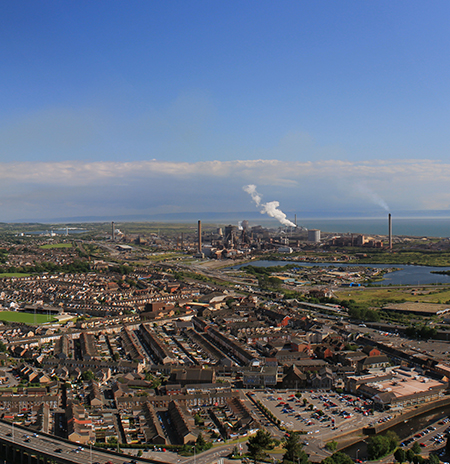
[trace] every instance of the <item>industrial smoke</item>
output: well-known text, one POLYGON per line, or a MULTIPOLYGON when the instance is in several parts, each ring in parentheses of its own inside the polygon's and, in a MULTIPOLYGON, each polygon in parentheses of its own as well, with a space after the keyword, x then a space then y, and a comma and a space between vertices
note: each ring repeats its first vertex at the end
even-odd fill
POLYGON ((261 197, 256 191, 256 185, 252 184, 246 186, 244 186, 243 189, 246 192, 251 195, 253 201, 255 202, 256 206, 259 206, 261 201, 261 197))
POLYGON ((361 193, 367 197, 375 204, 379 206, 385 210, 388 213, 390 209, 386 202, 381 197, 381 196, 372 190, 366 185, 360 182, 357 186, 360 192, 361 193))
POLYGON ((261 204, 261 196, 257 193, 256 189, 256 185, 250 184, 251 185, 244 186, 243 190, 251 195, 252 199, 255 203, 257 207, 261 206, 260 214, 265 214, 278 220, 282 225, 293 227, 297 227, 295 223, 292 222, 286 218, 286 214, 281 211, 278 207, 280 205, 278 201, 274 201, 261 204))

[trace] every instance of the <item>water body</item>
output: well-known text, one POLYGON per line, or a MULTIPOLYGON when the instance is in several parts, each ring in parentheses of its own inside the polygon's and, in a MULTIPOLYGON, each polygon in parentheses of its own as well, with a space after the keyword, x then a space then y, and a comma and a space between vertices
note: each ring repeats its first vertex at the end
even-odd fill
MULTIPOLYGON (((297 219, 297 224, 305 227, 309 229, 319 229, 325 232, 334 233, 353 233, 369 235, 388 235, 388 222, 387 214, 385 218, 336 219, 297 219)), ((437 237, 446 238, 450 237, 450 218, 396 218, 394 214, 392 218, 393 235, 399 235, 421 237, 437 237)))
POLYGON ((384 280, 379 282, 374 283, 374 285, 414 285, 437 284, 441 283, 446 284, 450 284, 450 275, 432 274, 431 271, 445 271, 450 270, 450 267, 436 267, 409 265, 370 264, 362 264, 318 263, 307 263, 292 261, 272 261, 262 260, 252 262, 245 264, 234 266, 233 269, 238 269, 250 265, 257 267, 284 266, 291 264, 301 267, 332 267, 336 268, 343 267, 353 267, 357 266, 383 269, 390 268, 401 268, 401 270, 392 272, 384 276, 384 280))

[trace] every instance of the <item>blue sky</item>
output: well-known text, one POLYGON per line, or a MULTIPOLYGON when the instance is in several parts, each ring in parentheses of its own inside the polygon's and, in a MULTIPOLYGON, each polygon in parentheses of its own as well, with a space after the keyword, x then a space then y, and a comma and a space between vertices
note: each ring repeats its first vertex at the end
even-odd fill
POLYGON ((254 183, 265 202, 279 200, 281 209, 298 215, 357 212, 371 215, 420 210, 450 209, 449 110, 449 41, 450 4, 445 1, 265 1, 33 1, 17 0, 0 4, 0 206, 5 220, 193 211, 256 211, 256 206, 241 187, 254 183))

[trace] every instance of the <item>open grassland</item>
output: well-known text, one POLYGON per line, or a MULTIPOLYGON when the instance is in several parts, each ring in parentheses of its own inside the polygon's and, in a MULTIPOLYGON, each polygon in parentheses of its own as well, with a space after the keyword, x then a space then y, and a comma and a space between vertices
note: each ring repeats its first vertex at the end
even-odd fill
POLYGON ((354 262, 361 264, 405 264, 412 265, 435 266, 450 266, 450 253, 447 251, 441 251, 439 252, 427 250, 419 251, 406 251, 397 251, 391 252, 387 251, 371 252, 365 252, 366 257, 358 257, 354 262))
POLYGON ((162 261, 166 261, 182 259, 186 259, 187 255, 183 253, 180 253, 168 252, 166 253, 156 253, 147 255, 146 258, 147 260, 157 262, 162 261))
POLYGON ((69 243, 57 243, 55 244, 48 244, 40 246, 41 249, 45 249, 62 248, 71 248, 73 244, 69 243))
MULTIPOLYGON (((116 228, 120 229, 124 234, 139 234, 150 235, 148 234, 165 235, 171 237, 181 236, 181 233, 188 234, 197 234, 197 222, 187 223, 175 223, 153 222, 116 222, 115 224, 116 228)), ((215 231, 219 227, 215 224, 202 223, 202 229, 204 232, 209 231, 215 231)), ((108 232, 110 229, 110 225, 109 227, 108 232)))
POLYGON ((399 302, 403 302, 440 303, 444 304, 450 301, 450 287, 446 286, 445 287, 437 286, 419 287, 409 287, 392 289, 384 288, 380 289, 371 287, 370 288, 346 289, 335 292, 336 297, 343 300, 353 300, 358 303, 365 303, 370 305, 379 307, 389 303, 399 302))
POLYGON ((0 278, 11 277, 26 277, 32 275, 28 273, 0 273, 0 278))
POLYGON ((14 322, 30 324, 42 324, 50 322, 55 322, 58 320, 51 315, 41 314, 34 314, 16 311, 0 311, 0 320, 8 322, 14 322))

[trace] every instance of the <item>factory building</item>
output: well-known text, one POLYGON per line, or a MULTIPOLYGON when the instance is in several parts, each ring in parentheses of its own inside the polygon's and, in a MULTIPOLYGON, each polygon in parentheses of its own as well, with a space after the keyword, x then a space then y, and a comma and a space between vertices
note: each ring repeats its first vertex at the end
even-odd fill
POLYGON ((308 241, 311 242, 315 243, 319 243, 321 239, 321 231, 317 229, 311 229, 309 230, 308 231, 308 241))

